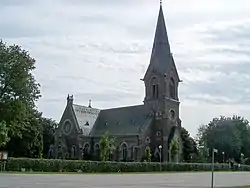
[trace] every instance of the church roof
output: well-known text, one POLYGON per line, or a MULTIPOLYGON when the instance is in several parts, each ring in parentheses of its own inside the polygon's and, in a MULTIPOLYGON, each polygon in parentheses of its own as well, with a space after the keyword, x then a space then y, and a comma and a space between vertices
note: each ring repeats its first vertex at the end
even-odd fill
POLYGON ((102 110, 90 107, 83 106, 72 104, 73 111, 75 115, 77 123, 82 131, 83 135, 100 136, 107 132, 111 135, 137 135, 141 133, 152 121, 152 117, 148 108, 144 105, 129 106, 125 107, 106 109, 102 110))
POLYGON ((90 135, 95 136, 100 136, 106 132, 106 131, 111 135, 137 135, 141 132, 151 123, 152 119, 149 113, 150 112, 148 108, 144 105, 139 105, 135 106, 132 106, 116 108, 101 110, 101 111, 97 120, 91 132, 90 131, 90 135))
POLYGON ((100 112, 100 110, 95 108, 85 107, 87 106, 82 106, 74 104, 72 105, 75 116, 80 129, 82 129, 84 135, 89 135, 90 132, 100 112))

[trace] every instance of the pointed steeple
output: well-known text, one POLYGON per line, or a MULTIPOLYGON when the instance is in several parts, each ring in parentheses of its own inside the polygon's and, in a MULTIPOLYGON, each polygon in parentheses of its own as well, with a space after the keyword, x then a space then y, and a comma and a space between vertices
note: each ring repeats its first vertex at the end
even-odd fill
POLYGON ((160 73, 164 75, 174 64, 170 48, 166 26, 163 12, 162 7, 162 2, 160 2, 160 6, 157 23, 155 33, 151 57, 149 66, 144 77, 144 78, 153 70, 160 73))
POLYGON ((159 48, 163 50, 165 51, 163 52, 170 54, 170 46, 169 44, 167 32, 165 22, 164 16, 162 8, 162 2, 160 2, 160 7, 159 11, 157 24, 155 34, 154 42, 153 46, 153 50, 151 51, 155 51, 159 49, 159 48))

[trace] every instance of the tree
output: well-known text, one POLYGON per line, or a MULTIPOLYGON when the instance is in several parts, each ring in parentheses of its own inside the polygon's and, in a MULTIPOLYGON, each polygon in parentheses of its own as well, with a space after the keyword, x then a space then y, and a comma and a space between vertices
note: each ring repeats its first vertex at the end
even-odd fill
POLYGON ((29 55, 27 51, 21 49, 21 47, 17 45, 8 46, 0 40, 0 113, 1 121, 4 121, 6 125, 8 138, 10 138, 8 143, 3 147, 9 151, 10 156, 29 156, 36 155, 34 149, 41 150, 37 148, 41 147, 41 139, 39 134, 41 130, 38 120, 40 114, 37 112, 35 102, 41 97, 40 93, 39 86, 31 72, 35 69, 35 60, 29 55), (34 151, 29 152, 31 149, 34 151))
POLYGON ((43 156, 45 157, 49 157, 50 146, 54 144, 54 137, 55 131, 58 126, 58 123, 55 121, 49 118, 41 117, 40 119, 40 123, 42 128, 43 142, 43 156))
POLYGON ((240 162, 240 157, 242 152, 248 158, 250 154, 247 148, 250 144, 249 138, 250 136, 250 131, 248 121, 241 117, 237 116, 229 117, 225 117, 221 116, 220 118, 214 118, 209 124, 200 126, 198 130, 197 139, 200 146, 205 146, 209 149, 210 161, 213 147, 219 150, 218 154, 216 154, 215 159, 217 161, 222 162, 224 157, 227 159, 231 158, 236 160, 234 161, 240 162), (221 153, 224 152, 224 154, 221 153))
POLYGON ((183 144, 183 158, 185 162, 190 162, 192 158, 196 158, 198 154, 197 145, 195 141, 190 135, 188 131, 183 127, 181 127, 181 136, 183 144))
POLYGON ((0 123, 0 147, 5 146, 6 144, 9 140, 8 134, 8 130, 5 122, 3 121, 1 122, 0 123))
POLYGON ((175 160, 177 155, 179 151, 179 144, 177 140, 178 139, 173 139, 170 144, 171 151, 170 149, 171 153, 171 157, 174 161, 175 160))
POLYGON ((149 146, 147 146, 145 151, 146 153, 146 158, 147 162, 151 162, 151 150, 149 146))
POLYGON ((43 144, 42 129, 40 122, 41 115, 42 114, 36 111, 37 112, 32 112, 28 118, 23 124, 21 133, 21 137, 16 136, 12 136, 9 142, 6 146, 5 149, 9 151, 9 155, 15 157, 21 157, 38 158, 42 157, 43 144))
POLYGON ((110 157, 110 156, 115 148, 114 145, 114 139, 109 137, 107 132, 103 134, 100 141, 100 157, 102 161, 108 161, 110 157))

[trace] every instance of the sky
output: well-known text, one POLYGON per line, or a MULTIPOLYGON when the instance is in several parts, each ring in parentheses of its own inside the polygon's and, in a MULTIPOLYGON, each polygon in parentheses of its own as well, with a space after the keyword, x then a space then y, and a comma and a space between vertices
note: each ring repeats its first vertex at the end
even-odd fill
MULTIPOLYGON (((59 121, 66 105, 66 98, 68 94, 74 94, 74 103, 81 105, 88 105, 88 100, 92 99, 92 106, 99 109, 131 105, 142 104, 144 97, 144 83, 140 80, 144 75, 150 59, 151 52, 159 8, 158 0, 60 0, 28 0, 24 1, 18 0, 0 0, 0 38, 8 44, 17 44, 30 53, 36 60, 36 69, 34 73, 36 79, 41 85, 42 98, 37 102, 38 109, 43 112, 44 116, 59 121)), ((209 123, 214 117, 238 115, 250 119, 250 17, 250 0, 163 0, 163 9, 171 48, 180 77, 183 81, 179 86, 179 97, 181 102, 180 113, 182 125, 195 137, 199 125, 209 123)))

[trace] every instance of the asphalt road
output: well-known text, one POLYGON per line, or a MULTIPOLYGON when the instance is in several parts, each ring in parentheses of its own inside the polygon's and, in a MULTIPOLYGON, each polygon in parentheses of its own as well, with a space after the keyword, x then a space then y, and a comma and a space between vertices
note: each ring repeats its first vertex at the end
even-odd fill
MULTIPOLYGON (((0 174, 0 188, 68 188, 81 188, 148 188, 188 188, 203 188, 211 186, 211 173, 205 173, 172 173, 150 174, 103 174, 105 175, 97 174, 52 174, 0 174)), ((215 187, 241 186, 246 185, 250 185, 250 172, 218 172, 214 174, 215 180, 215 187)))

